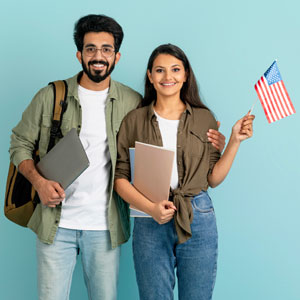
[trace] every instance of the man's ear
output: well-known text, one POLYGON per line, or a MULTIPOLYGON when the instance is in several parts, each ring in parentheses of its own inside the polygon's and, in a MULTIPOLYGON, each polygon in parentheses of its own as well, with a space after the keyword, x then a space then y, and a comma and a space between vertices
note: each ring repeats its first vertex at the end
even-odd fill
POLYGON ((77 51, 76 54, 76 56, 78 60, 80 63, 81 65, 82 63, 82 53, 79 51, 77 51))
POLYGON ((121 57, 121 53, 119 52, 117 52, 116 55, 115 60, 115 64, 117 64, 121 57))

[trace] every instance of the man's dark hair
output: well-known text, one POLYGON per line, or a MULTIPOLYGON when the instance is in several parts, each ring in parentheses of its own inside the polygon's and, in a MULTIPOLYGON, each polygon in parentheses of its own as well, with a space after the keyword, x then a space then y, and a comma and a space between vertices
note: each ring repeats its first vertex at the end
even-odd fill
POLYGON ((78 51, 82 52, 83 48, 83 42, 85 34, 91 32, 104 32, 111 33, 114 38, 114 47, 116 52, 120 51, 119 50, 124 36, 122 28, 113 18, 103 15, 90 14, 86 16, 79 19, 76 23, 74 29, 74 40, 78 51))
MULTIPOLYGON (((159 54, 167 54, 173 56, 178 59, 182 61, 186 74, 186 81, 183 85, 180 92, 180 96, 181 100, 185 103, 189 103, 191 106, 203 108, 209 110, 208 107, 203 104, 199 95, 199 91, 195 76, 189 61, 183 50, 176 46, 171 44, 163 44, 154 49, 148 61, 147 69, 151 74, 154 61, 159 54)), ((144 97, 142 101, 142 106, 148 106, 151 102, 156 101, 157 96, 156 91, 153 85, 150 81, 146 72, 145 79, 145 86, 144 97)))

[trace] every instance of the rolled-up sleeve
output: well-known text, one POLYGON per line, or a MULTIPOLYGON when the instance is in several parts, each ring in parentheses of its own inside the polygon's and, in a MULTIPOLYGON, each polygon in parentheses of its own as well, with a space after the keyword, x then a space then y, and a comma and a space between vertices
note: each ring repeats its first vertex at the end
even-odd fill
MULTIPOLYGON (((218 161, 220 159, 221 155, 220 151, 215 148, 210 142, 209 144, 209 174, 211 173, 215 165, 218 161)), ((215 118, 211 123, 209 127, 209 129, 211 129, 218 130, 217 121, 216 123, 215 118)))
POLYGON ((41 124, 43 104, 42 98, 44 93, 42 88, 35 96, 29 105, 23 113, 21 121, 17 125, 12 131, 10 147, 9 151, 10 155, 11 162, 17 167, 23 160, 32 159, 33 152, 36 148, 39 139, 41 124))

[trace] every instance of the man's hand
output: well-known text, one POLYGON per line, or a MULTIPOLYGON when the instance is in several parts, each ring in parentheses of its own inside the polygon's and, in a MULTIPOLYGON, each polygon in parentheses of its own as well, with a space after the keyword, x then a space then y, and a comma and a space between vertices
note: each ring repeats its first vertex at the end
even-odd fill
POLYGON ((65 198, 65 194, 63 189, 60 185, 59 183, 42 178, 35 184, 35 188, 38 193, 41 203, 46 206, 51 207, 55 207, 61 203, 64 199, 65 198))
POLYGON ((30 181, 36 191, 37 191, 42 204, 50 207, 54 207, 62 202, 65 198, 65 194, 63 189, 58 182, 50 181, 46 179, 40 175, 35 167, 33 160, 24 160, 19 164, 18 168, 21 173, 30 181))
MULTIPOLYGON (((216 149, 220 151, 221 154, 225 146, 225 137, 222 133, 218 131, 213 129, 209 129, 209 130, 207 133, 208 139, 216 149)), ((220 123, 221 122, 217 121, 218 128, 220 127, 220 123)))

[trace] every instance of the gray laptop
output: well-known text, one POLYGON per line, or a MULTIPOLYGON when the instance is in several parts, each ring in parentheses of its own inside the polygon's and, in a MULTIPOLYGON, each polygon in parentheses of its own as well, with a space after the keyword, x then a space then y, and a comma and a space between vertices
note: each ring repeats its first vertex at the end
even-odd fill
POLYGON ((89 165, 89 161, 85 151, 75 128, 73 128, 44 156, 36 166, 41 175, 43 175, 46 179, 58 182, 65 190, 89 165))

